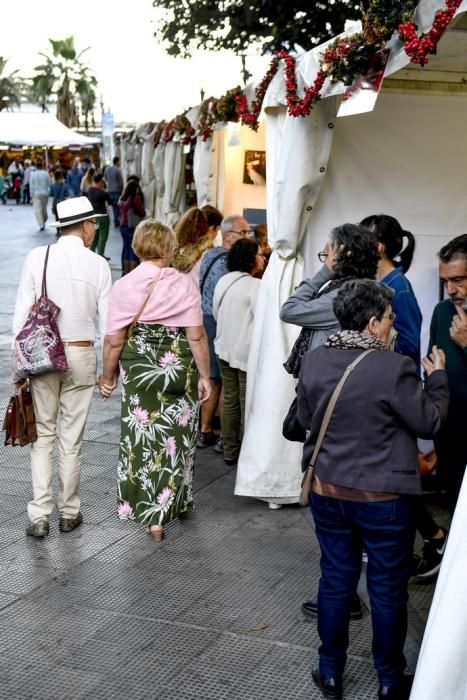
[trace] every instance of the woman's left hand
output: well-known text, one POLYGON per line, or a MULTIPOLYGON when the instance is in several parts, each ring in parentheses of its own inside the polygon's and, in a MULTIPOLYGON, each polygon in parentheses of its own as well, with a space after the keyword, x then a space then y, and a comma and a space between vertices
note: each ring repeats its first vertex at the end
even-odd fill
POLYGON ((107 400, 111 395, 113 391, 117 386, 117 378, 115 377, 110 381, 101 374, 98 378, 97 383, 103 400, 107 400))
POLYGON ((199 378, 198 385, 198 391, 199 403, 205 403, 209 399, 211 392, 211 383, 208 378, 202 379, 204 378, 199 378))

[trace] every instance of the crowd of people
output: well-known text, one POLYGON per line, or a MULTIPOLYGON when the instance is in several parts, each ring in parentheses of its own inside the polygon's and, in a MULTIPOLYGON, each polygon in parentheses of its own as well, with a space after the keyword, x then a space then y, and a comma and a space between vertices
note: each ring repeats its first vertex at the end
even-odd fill
MULTIPOLYGON (((50 251, 46 280, 49 297, 61 308, 58 323, 69 366, 69 373, 54 372, 30 379, 39 435, 31 450, 33 496, 28 505, 27 535, 41 538, 49 534, 49 517, 55 505, 52 489, 52 446, 57 438, 60 487, 56 503, 61 531, 70 532, 81 524, 79 481, 83 432, 96 380, 96 319, 103 339, 102 371, 96 382, 105 401, 121 382, 120 440, 117 473, 117 515, 143 525, 154 540, 162 541, 167 523, 188 516, 193 508, 193 467, 195 451, 213 447, 232 468, 240 459, 244 429, 248 360, 257 299, 270 252, 264 227, 255 231, 241 214, 224 215, 212 206, 190 208, 173 230, 146 216, 144 199, 136 176, 123 183, 117 158, 109 169, 79 178, 76 168, 53 182, 58 240, 50 251), (122 235, 122 276, 113 284, 104 252, 109 228, 109 209, 122 235)), ((297 378, 297 420, 306 433, 302 464, 305 474, 314 463, 310 503, 321 553, 321 576, 318 594, 303 604, 304 614, 317 616, 321 647, 313 679, 326 697, 342 698, 350 618, 362 616, 356 591, 364 557, 367 562, 367 581, 373 627, 373 655, 379 679, 378 698, 409 697, 411 677, 406 675, 403 649, 407 625, 407 589, 409 577, 415 574, 420 582, 435 580, 448 536, 422 504, 417 438, 434 439, 438 460, 438 476, 453 514, 467 461, 467 446, 462 430, 467 412, 467 235, 457 236, 439 251, 439 273, 449 297, 434 308, 427 355, 421 360, 420 336, 422 319, 416 296, 406 275, 415 254, 415 237, 390 215, 370 215, 358 224, 345 223, 333 230, 318 257, 322 265, 313 277, 304 279, 280 310, 281 320, 301 327, 300 335, 280 372, 287 371, 297 378), (414 536, 417 528, 425 541, 422 558, 414 558, 414 536)), ((29 252, 20 279, 13 324, 15 337, 41 292, 45 245, 29 252)), ((32 199, 39 196, 33 179, 32 199)))

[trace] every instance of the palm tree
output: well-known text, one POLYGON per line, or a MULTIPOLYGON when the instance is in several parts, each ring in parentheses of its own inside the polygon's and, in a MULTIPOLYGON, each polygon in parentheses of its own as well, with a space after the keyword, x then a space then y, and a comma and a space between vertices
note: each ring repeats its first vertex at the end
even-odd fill
POLYGON ((89 118, 92 114, 96 101, 96 94, 97 80, 87 65, 82 62, 81 57, 88 49, 82 51, 78 54, 74 46, 73 36, 60 40, 49 39, 52 49, 52 54, 48 55, 44 53, 39 54, 45 59, 44 63, 35 67, 35 74, 32 79, 33 92, 36 100, 42 107, 43 111, 47 111, 47 103, 52 95, 56 95, 57 105, 57 118, 70 128, 79 127, 79 111, 82 114, 86 131, 89 126, 89 118))
POLYGON ((21 93, 21 89, 20 80, 18 76, 18 71, 14 71, 8 75, 4 74, 5 68, 8 60, 0 56, 0 111, 6 109, 10 109, 14 106, 20 107, 21 93))

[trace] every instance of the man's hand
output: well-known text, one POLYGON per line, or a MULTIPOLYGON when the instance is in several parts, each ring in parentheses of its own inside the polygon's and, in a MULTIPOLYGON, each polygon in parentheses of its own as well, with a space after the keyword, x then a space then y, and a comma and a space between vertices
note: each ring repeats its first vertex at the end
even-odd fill
POLYGON ((458 312, 453 318, 452 323, 450 329, 450 336, 454 343, 455 343, 462 349, 467 348, 467 314, 462 307, 456 307, 458 312))
POLYGON ((431 353, 429 357, 424 357, 422 360, 422 364, 428 376, 429 376, 436 370, 444 370, 446 365, 446 359, 443 350, 434 345, 431 353))

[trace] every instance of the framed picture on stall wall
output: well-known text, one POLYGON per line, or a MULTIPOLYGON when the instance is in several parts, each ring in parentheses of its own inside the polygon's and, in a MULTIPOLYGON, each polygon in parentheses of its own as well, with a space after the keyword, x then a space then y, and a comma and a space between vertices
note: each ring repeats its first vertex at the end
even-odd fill
POLYGON ((260 185, 266 185, 266 151, 249 150, 245 150, 245 158, 243 178, 243 184, 260 185))

